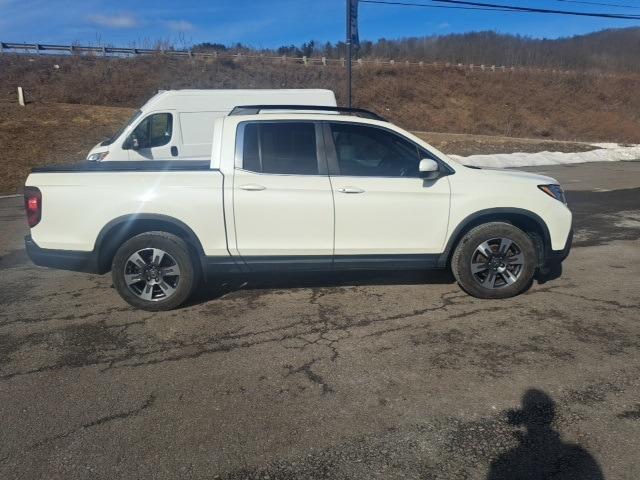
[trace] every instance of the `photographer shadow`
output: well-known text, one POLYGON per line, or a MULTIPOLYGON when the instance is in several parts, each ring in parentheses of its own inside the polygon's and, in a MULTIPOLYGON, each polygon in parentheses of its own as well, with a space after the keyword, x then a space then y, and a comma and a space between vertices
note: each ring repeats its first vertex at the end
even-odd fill
POLYGON ((508 412, 508 420, 511 425, 526 427, 526 432, 515 432, 520 444, 496 459, 491 464, 487 480, 541 480, 545 479, 562 480, 603 480, 604 476, 600 467, 592 455, 581 446, 562 441, 560 433, 555 430, 552 425, 555 415, 555 401, 542 390, 530 389, 522 397, 522 409, 508 412))

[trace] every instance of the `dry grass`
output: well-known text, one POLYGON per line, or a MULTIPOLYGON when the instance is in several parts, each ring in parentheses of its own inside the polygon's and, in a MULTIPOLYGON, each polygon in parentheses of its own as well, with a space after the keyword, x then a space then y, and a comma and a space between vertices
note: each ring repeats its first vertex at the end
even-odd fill
POLYGON ((88 150, 100 140, 116 130, 131 115, 132 110, 128 108, 107 107, 61 104, 32 104, 23 107, 5 102, 0 102, 0 194, 16 193, 21 188, 32 166, 55 163, 67 163, 85 158, 88 150))
MULTIPOLYGON (((455 68, 440 70, 399 65, 392 68, 357 67, 354 72, 355 104, 375 110, 406 128, 413 130, 594 141, 640 142, 640 75, 601 76, 590 74, 497 73, 461 71, 455 68)), ((335 90, 340 102, 344 103, 344 69, 337 67, 310 67, 276 64, 272 62, 188 59, 154 56, 124 59, 85 57, 29 57, 0 55, 0 98, 14 99, 16 85, 22 85, 35 101, 138 107, 159 89, 178 88, 330 88, 335 90)))
POLYGON ((586 143, 550 140, 467 134, 455 134, 428 132, 412 132, 445 153, 464 156, 480 154, 488 155, 492 154, 521 152, 532 153, 544 151, 563 152, 577 152, 593 150, 594 147, 586 143))

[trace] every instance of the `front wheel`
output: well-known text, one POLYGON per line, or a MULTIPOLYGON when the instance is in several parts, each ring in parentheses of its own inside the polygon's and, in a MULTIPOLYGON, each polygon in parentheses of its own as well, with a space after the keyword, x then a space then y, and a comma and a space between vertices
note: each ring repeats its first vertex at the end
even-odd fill
POLYGON ((112 276, 115 287, 123 299, 136 308, 151 311, 170 310, 182 304, 191 294, 197 283, 197 270, 194 266, 187 244, 180 238, 172 234, 158 231, 143 233, 133 237, 124 243, 115 254, 112 265, 112 276))
POLYGON ((453 274, 461 287, 468 293, 476 297, 493 299, 506 298, 520 294, 530 286, 537 266, 537 255, 533 240, 524 232, 511 224, 500 222, 492 222, 475 227, 464 236, 456 247, 451 264, 453 274))

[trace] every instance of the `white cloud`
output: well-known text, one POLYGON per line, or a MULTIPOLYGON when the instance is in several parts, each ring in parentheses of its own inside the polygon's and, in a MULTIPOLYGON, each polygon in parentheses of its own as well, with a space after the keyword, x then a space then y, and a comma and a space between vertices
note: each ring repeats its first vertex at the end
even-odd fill
POLYGON ((128 14, 108 15, 98 14, 92 14, 87 17, 88 21, 100 26, 110 28, 132 28, 138 25, 136 18, 132 15, 128 14))
POLYGON ((173 20, 171 21, 167 21, 166 24, 168 28, 174 31, 180 32, 184 32, 194 30, 195 26, 191 22, 184 20, 173 20))
POLYGON ((451 26, 450 25, 448 22, 443 22, 437 25, 439 26, 436 26, 440 29, 445 29, 451 26))

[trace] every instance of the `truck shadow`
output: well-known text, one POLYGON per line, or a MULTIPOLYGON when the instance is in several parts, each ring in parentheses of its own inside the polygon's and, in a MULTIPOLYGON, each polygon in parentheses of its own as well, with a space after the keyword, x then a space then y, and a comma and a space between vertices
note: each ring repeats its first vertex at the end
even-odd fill
MULTIPOLYGON (((241 290, 258 290, 281 289, 346 287, 365 286, 447 284, 455 284, 456 280, 449 269, 443 270, 411 271, 361 271, 339 272, 308 272, 280 273, 276 275, 269 273, 237 274, 223 278, 209 275, 184 306, 191 306, 196 305, 217 299, 230 293, 241 290)), ((530 288, 533 283, 543 284, 561 277, 563 267, 559 266, 536 273, 533 281, 526 290, 530 288)))
POLYGON ((185 305, 195 305, 211 301, 238 290, 257 290, 311 288, 321 288, 361 286, 404 285, 437 284, 455 284, 455 279, 449 270, 434 270, 432 271, 365 271, 343 272, 303 272, 271 274, 263 273, 236 275, 223 278, 212 276, 208 277, 185 305))

